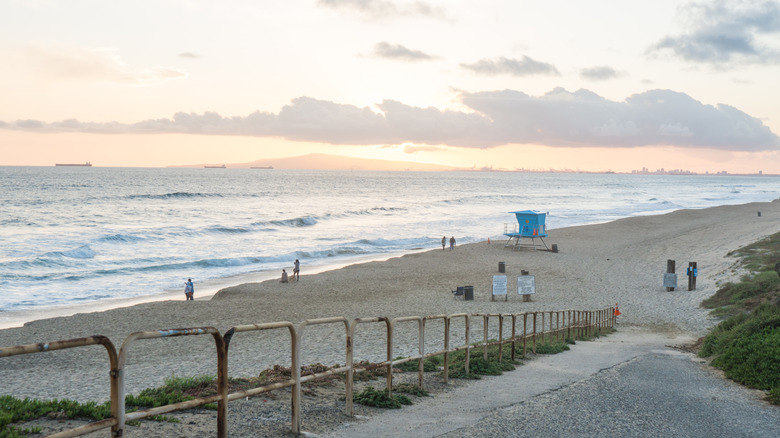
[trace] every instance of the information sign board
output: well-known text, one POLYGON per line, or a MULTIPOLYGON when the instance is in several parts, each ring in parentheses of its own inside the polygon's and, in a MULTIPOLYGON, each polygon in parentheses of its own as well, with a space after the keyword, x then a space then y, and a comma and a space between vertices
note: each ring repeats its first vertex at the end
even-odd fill
POLYGON ((493 275, 493 295, 507 295, 507 275, 493 275))
POLYGON ((676 288, 677 286, 677 274, 675 273, 666 273, 664 274, 663 285, 665 287, 672 288, 676 288))
POLYGON ((528 295, 535 294, 536 290, 535 285, 535 275, 522 275, 517 277, 517 291, 518 295, 528 295))

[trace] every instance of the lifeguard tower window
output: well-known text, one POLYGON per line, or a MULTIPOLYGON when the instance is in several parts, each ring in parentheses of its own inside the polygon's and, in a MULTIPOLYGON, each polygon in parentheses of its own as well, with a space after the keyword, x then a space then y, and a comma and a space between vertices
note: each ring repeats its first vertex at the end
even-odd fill
POLYGON ((536 238, 538 239, 543 247, 548 250, 543 238, 548 236, 546 232, 546 214, 531 210, 509 212, 516 215, 517 224, 505 223, 504 235, 508 237, 505 247, 510 247, 513 249, 519 249, 522 247, 530 247, 537 250, 536 238), (521 239, 531 239, 531 243, 526 243, 521 239))

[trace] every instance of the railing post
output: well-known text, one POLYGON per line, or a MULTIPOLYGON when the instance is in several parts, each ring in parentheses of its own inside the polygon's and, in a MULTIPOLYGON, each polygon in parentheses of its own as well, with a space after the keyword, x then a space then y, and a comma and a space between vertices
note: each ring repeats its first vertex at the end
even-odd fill
POLYGON ((516 352, 515 353, 516 347, 516 320, 517 314, 513 314, 511 315, 512 319, 512 329, 511 334, 512 332, 511 338, 512 336, 511 345, 512 348, 511 353, 511 359, 514 363, 516 352))
POLYGON ((353 403, 354 368, 353 338, 356 324, 357 326, 357 321, 353 320, 347 324, 347 339, 346 364, 348 368, 345 379, 346 412, 349 417, 354 416, 353 403))
POLYGON ((291 430, 295 435, 300 433, 302 424, 301 415, 301 374, 300 370, 301 366, 301 346, 303 330, 306 325, 306 321, 303 321, 295 331, 295 336, 293 340, 292 351, 291 376, 294 382, 291 392, 291 430))
POLYGON ((528 316, 527 312, 524 312, 523 315, 523 356, 525 359, 527 352, 527 322, 528 316))
POLYGON ((466 351, 465 363, 464 368, 465 366, 465 372, 468 376, 470 368, 470 351, 471 347, 470 342, 470 314, 466 314, 465 318, 466 322, 465 333, 465 342, 466 346, 465 353, 466 351))
POLYGON ((499 348, 498 361, 502 363, 503 355, 503 318, 504 318, 503 314, 499 314, 498 316, 499 320, 499 348))
POLYGON ((386 387, 388 392, 388 396, 392 396, 392 359, 393 337, 393 326, 389 319, 385 317, 387 329, 387 346, 386 359, 388 363, 386 366, 386 387))
POLYGON ((444 373, 444 380, 445 384, 448 384, 449 358, 449 354, 450 322, 450 317, 446 316, 444 319, 444 373))
POLYGON ((484 313, 483 318, 483 359, 486 363, 488 360, 488 339, 489 319, 489 315, 484 313))
POLYGON ((217 433, 219 438, 227 438, 228 434, 228 396, 229 392, 228 369, 228 361, 227 344, 224 340, 224 337, 220 337, 224 342, 217 342, 217 358, 218 366, 217 385, 220 396, 217 407, 217 433))
POLYGON ((418 325, 419 330, 418 341, 418 347, 420 358, 418 362, 418 388, 423 390, 424 380, 424 371, 425 349, 424 344, 425 334, 425 318, 420 318, 418 325))

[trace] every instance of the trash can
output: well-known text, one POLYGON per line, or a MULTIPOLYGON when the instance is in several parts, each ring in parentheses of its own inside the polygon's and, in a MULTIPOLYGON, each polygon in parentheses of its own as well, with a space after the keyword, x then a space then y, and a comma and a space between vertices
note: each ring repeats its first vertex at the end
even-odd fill
POLYGON ((498 272, 501 273, 505 273, 505 263, 503 262, 499 262, 498 267, 498 272))
POLYGON ((474 288, 473 286, 465 286, 464 289, 464 300, 473 300, 473 296, 474 288))

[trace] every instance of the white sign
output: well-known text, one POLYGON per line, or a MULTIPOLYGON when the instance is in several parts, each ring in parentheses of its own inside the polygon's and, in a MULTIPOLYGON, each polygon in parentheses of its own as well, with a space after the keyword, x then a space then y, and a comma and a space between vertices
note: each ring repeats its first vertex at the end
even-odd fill
POLYGON ((492 295, 507 295, 507 276, 503 275, 493 275, 493 290, 492 295))
POLYGON ((518 295, 526 295, 535 294, 535 275, 524 275, 517 277, 517 289, 518 295))

